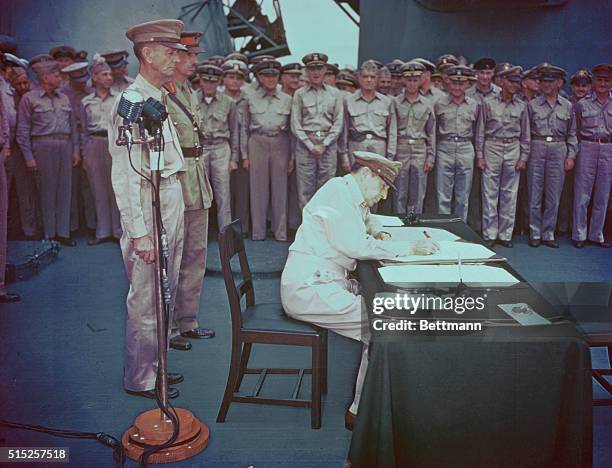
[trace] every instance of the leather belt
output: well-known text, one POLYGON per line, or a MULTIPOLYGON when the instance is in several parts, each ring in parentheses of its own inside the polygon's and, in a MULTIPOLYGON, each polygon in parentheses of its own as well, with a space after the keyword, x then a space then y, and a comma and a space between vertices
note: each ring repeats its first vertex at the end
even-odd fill
POLYGON ((204 146, 210 146, 219 144, 224 143, 228 141, 228 140, 229 139, 220 137, 218 138, 205 138, 200 140, 201 145, 204 146))
POLYGON ((519 141, 519 138, 515 137, 508 138, 488 137, 486 137, 486 140, 501 143, 507 144, 511 143, 515 143, 519 141))
POLYGON ((283 130, 269 131, 263 130, 259 129, 261 130, 255 130, 251 133, 254 134, 269 137, 276 137, 278 136, 287 134, 287 131, 283 130))
POLYGON ((535 141, 555 142, 564 142, 567 140, 566 139, 562 137, 550 136, 545 136, 531 135, 531 139, 535 141))
POLYGON ((447 135, 443 136, 440 136, 440 140, 444 141, 465 142, 471 142, 472 140, 471 138, 456 136, 458 135, 447 135))
POLYGON ((71 135, 67 134, 49 134, 47 135, 33 135, 32 134, 31 139, 40 139, 59 140, 69 140, 71 135))
POLYGON ((181 149, 182 153, 185 158, 196 158, 202 155, 202 150, 199 146, 197 147, 181 147, 181 149))
POLYGON ((411 145, 416 144, 425 144, 426 140, 422 138, 419 138, 415 139, 404 136, 399 136, 397 140, 411 145))
POLYGON ((385 139, 381 137, 372 132, 367 132, 349 131, 348 135, 349 139, 349 140, 353 141, 362 142, 366 140, 373 140, 371 139, 380 140, 378 141, 383 140, 385 139))
POLYGON ((596 138, 588 137, 580 137, 580 140, 583 141, 593 142, 601 144, 608 144, 612 143, 612 137, 594 137, 596 138))
POLYGON ((108 133, 106 130, 103 130, 101 131, 92 132, 88 135, 92 136, 103 137, 108 137, 108 133))

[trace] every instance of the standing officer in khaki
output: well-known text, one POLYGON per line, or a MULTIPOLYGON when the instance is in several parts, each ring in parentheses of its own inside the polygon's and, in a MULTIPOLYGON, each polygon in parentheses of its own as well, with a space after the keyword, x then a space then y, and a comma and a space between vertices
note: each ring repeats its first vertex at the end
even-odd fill
POLYGON ((416 58, 411 60, 411 62, 417 62, 423 65, 425 69, 421 77, 421 83, 419 92, 425 97, 431 99, 432 108, 436 101, 444 96, 445 92, 433 85, 432 78, 433 73, 436 72, 436 68, 434 64, 428 60, 421 58, 416 58))
POLYGON ((476 153, 478 170, 482 171, 482 234, 485 241, 491 247, 497 242, 507 248, 513 247, 512 238, 514 226, 519 178, 519 172, 525 169, 530 149, 530 132, 527 104, 516 95, 520 88, 522 68, 517 65, 500 73, 501 92, 482 99, 481 108, 481 117, 477 126, 476 141, 476 153))
POLYGON ((56 239, 64 246, 75 246, 76 242, 70 238, 70 205, 72 185, 72 167, 80 163, 79 140, 76 117, 67 96, 59 91, 62 82, 58 64, 54 61, 37 62, 32 68, 39 80, 39 87, 25 94, 20 101, 16 137, 28 169, 37 172, 45 238, 56 239))
POLYGON ((554 238, 557 221, 558 210, 566 172, 573 170, 577 150, 576 125, 571 103, 558 94, 565 77, 565 71, 557 67, 547 64, 539 69, 540 87, 542 94, 528 103, 531 125, 531 153, 528 165, 528 192, 529 206, 530 246, 537 247, 542 243, 553 248, 560 247, 554 238))
POLYGON ((415 61, 410 61, 401 67, 404 87, 404 91, 394 98, 397 115, 398 127, 397 151, 396 160, 403 163, 396 181, 397 190, 394 201, 394 213, 403 215, 410 212, 421 214, 426 193, 428 173, 432 171, 435 163, 436 129, 436 122, 431 100, 422 95, 419 90, 422 76, 426 69, 422 63, 415 61))
POLYGON ((275 60, 259 62, 253 69, 261 86, 259 89, 249 94, 243 104, 244 108, 245 123, 241 137, 242 158, 247 162, 250 179, 250 195, 253 229, 252 240, 264 240, 266 236, 266 224, 269 204, 272 207, 271 227, 277 241, 287 241, 287 187, 288 177, 294 168, 289 130, 292 98, 277 88, 282 64, 275 60))
MULTIPOLYGON (((244 160, 242 160, 239 165, 237 161, 230 161, 230 167, 231 171, 230 182, 231 197, 232 199, 231 210, 234 217, 241 219, 242 236, 247 236, 250 231, 251 220, 249 194, 249 174, 247 170, 244 166, 244 160)), ((239 135, 241 135, 244 124, 245 118, 241 109, 241 103, 246 99, 246 94, 243 90, 249 71, 246 63, 240 60, 231 59, 225 61, 221 67, 224 73, 223 79, 224 89, 224 93, 231 98, 235 102, 238 119, 239 135)), ((232 55, 242 55, 240 54, 229 54, 232 55)))
POLYGON ((582 248, 586 239, 598 247, 609 248, 610 244, 604 240, 603 231, 612 185, 612 98, 610 94, 612 87, 612 65, 605 63, 594 67, 592 71, 593 76, 592 95, 584 98, 576 104, 575 109, 578 137, 580 141, 579 154, 576 165, 572 238, 575 247, 582 248), (590 223, 587 232, 587 211, 592 195, 593 205, 590 223))
POLYGON ((183 168, 178 174, 181 185, 185 207, 183 253, 181 261, 175 305, 170 338, 170 347, 180 350, 188 350, 192 347, 187 338, 199 339, 215 337, 215 330, 199 327, 197 316, 199 310, 202 285, 206 267, 208 223, 208 215, 212 200, 212 191, 202 156, 197 124, 198 102, 189 85, 188 78, 195 72, 198 53, 204 52, 197 42, 202 33, 197 32, 182 32, 181 41, 188 51, 178 51, 179 61, 176 65, 172 82, 174 86, 167 84, 166 89, 173 88, 174 93, 168 95, 167 107, 169 116, 175 126, 184 160, 183 168))
POLYGON ((206 169, 209 176, 214 193, 214 198, 217 208, 217 223, 220 231, 232 222, 230 182, 230 171, 237 166, 239 158, 239 124, 235 101, 218 90, 218 86, 223 75, 223 70, 215 65, 205 64, 200 66, 197 70, 200 77, 199 111, 200 127, 203 137, 201 141, 206 169))
POLYGON ((120 93, 130 85, 135 80, 127 75, 127 67, 128 63, 127 58, 129 55, 127 51, 123 50, 116 50, 114 51, 108 52, 101 54, 105 59, 110 67, 114 78, 113 87, 113 91, 116 93, 120 93))
MULTIPOLYGON (((157 162, 157 154, 146 145, 134 144, 131 150, 131 164, 124 146, 117 146, 118 128, 124 120, 116 113, 119 97, 112 112, 108 138, 109 148, 112 158, 112 183, 121 217, 122 229, 121 248, 130 287, 127 297, 127 313, 125 339, 124 389, 130 394, 154 399, 158 360, 157 351, 157 329, 155 315, 155 300, 156 294, 154 264, 156 253, 152 239, 151 186, 131 166, 145 175, 149 175, 152 163, 157 162)), ((139 73, 135 80, 127 89, 141 93, 145 101, 151 97, 166 106, 169 101, 163 84, 173 76, 176 64, 179 60, 177 50, 187 49, 179 42, 183 23, 177 20, 158 20, 136 25, 128 30, 126 35, 134 44, 135 54, 140 63, 139 73)), ((177 133, 171 119, 163 121, 162 129, 164 141, 164 166, 161 170, 161 181, 159 185, 159 196, 161 215, 168 241, 168 274, 172 299, 176 298, 176 293, 183 249, 184 215, 184 204, 181 187, 177 174, 182 168, 184 162, 177 133)), ((182 374, 168 373, 168 381, 170 385, 182 382, 182 374)), ((175 388, 168 388, 168 398, 175 398, 179 393, 175 388)), ((172 324, 174 304, 172 300, 168 320, 172 324)))
POLYGON ((473 142, 476 124, 480 114, 479 104, 476 100, 465 95, 465 91, 469 86, 473 71, 468 67, 457 65, 449 68, 446 72, 449 79, 449 94, 437 102, 434 106, 437 125, 436 185, 438 198, 438 212, 444 214, 450 214, 454 194, 455 207, 454 212, 466 222, 467 217, 474 165, 474 149, 473 142))
POLYGON ((344 118, 342 96, 337 90, 323 83, 328 56, 321 53, 312 53, 303 57, 302 61, 305 66, 308 83, 294 93, 291 114, 291 130, 297 139, 295 158, 296 164, 299 208, 302 209, 318 189, 331 178, 335 176, 337 167, 337 143, 343 127, 344 118))
POLYGON ((119 212, 117 206, 111 180, 111 168, 112 162, 108 147, 108 122, 117 94, 112 90, 113 78, 110 68, 104 59, 100 56, 94 56, 94 61, 92 65, 92 83, 96 91, 82 99, 81 136, 81 145, 83 156, 83 165, 92 190, 96 213, 97 223, 95 237, 88 241, 88 245, 96 245, 109 241, 120 240, 122 233, 119 212))
POLYGON ((389 160, 395 160, 397 141, 397 118, 392 98, 383 95, 376 91, 377 81, 377 66, 371 61, 367 61, 360 67, 359 76, 360 89, 354 93, 344 96, 345 121, 340 140, 339 152, 343 169, 348 173, 354 161, 353 155, 354 151, 367 151, 386 156, 389 160))

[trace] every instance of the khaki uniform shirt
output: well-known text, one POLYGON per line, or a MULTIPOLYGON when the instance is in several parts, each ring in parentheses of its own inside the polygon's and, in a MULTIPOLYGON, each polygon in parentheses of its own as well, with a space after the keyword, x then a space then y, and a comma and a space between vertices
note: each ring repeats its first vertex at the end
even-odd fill
POLYGON ((74 153, 79 150, 79 137, 77 127, 77 120, 67 96, 57 90, 48 95, 41 87, 26 93, 22 98, 19 105, 17 129, 16 137, 23 154, 25 160, 33 160, 31 137, 35 136, 56 135, 65 135, 71 138, 74 153))
POLYGON ((478 100, 482 103, 486 99, 499 95, 501 91, 501 88, 493 83, 492 84, 488 90, 483 92, 477 85, 475 85, 468 89, 465 94, 468 96, 478 100))
POLYGON ((431 85, 428 91, 426 92, 421 89, 420 94, 424 96, 426 98, 430 99, 432 107, 439 100, 447 95, 444 91, 432 85, 431 85))
POLYGON ((88 137, 92 133, 108 130, 109 120, 109 116, 113 108, 117 94, 111 90, 104 100, 95 93, 85 96, 81 102, 81 151, 88 137))
POLYGON ((249 159, 247 143, 248 137, 251 133, 260 133, 275 134, 288 132, 290 125, 290 120, 292 97, 277 89, 272 95, 266 95, 262 88, 247 95, 240 105, 241 112, 244 119, 244 123, 241 134, 241 151, 243 159, 249 159))
POLYGON ((120 93, 127 88, 130 84, 134 83, 134 79, 126 75, 127 76, 124 76, 122 80, 118 82, 114 82, 112 86, 112 90, 117 93, 120 93))
POLYGON ((501 94, 491 94, 489 98, 485 98, 481 105, 481 117, 478 121, 476 133, 476 143, 475 145, 476 157, 480 159, 484 158, 484 144, 487 139, 510 139, 520 141, 520 160, 527 161, 529 156, 530 148, 530 127, 529 116, 526 103, 515 94, 511 101, 507 103, 501 99, 501 94))
POLYGON ((558 95, 555 105, 551 107, 544 96, 539 96, 528 102, 528 108, 530 119, 531 132, 532 136, 543 137, 549 136, 565 140, 568 148, 567 159, 575 159, 577 150, 576 123, 576 119, 570 101, 558 95))
MULTIPOLYGON (((111 113, 108 133, 109 149, 112 159, 111 179, 122 221, 122 225, 128 237, 132 239, 148 235, 143 213, 143 207, 141 203, 141 190, 146 181, 131 168, 130 159, 135 169, 147 176, 150 176, 151 160, 157 162, 157 152, 150 152, 148 145, 134 144, 131 149, 131 158, 128 158, 128 149, 124 146, 117 146, 118 127, 122 124, 123 120, 117 113, 117 107, 121 96, 117 96, 111 113)), ((163 124, 163 136, 165 144, 163 154, 164 165, 161 171, 161 178, 167 178, 175 174, 183 167, 183 158, 177 133, 171 119, 166 119, 163 124)), ((145 100, 151 97, 168 106, 167 92, 155 87, 139 74, 128 89, 140 92, 145 100)), ((138 128, 133 128, 133 134, 138 135, 138 128)))
POLYGON ((386 140, 386 156, 390 159, 395 159, 397 143, 397 116, 395 111, 393 98, 376 92, 372 101, 367 102, 360 89, 344 98, 345 121, 340 143, 340 153, 344 154, 348 154, 348 143, 352 133, 363 134, 367 133, 372 134, 381 139, 386 140))
POLYGON ((412 103, 405 99, 404 92, 395 97, 395 105, 397 116, 397 130, 398 138, 404 138, 418 140, 425 140, 426 146, 426 160, 433 164, 435 160, 436 128, 436 121, 433 109, 433 102, 421 94, 412 103))
POLYGON ((231 161, 238 161, 239 157, 239 121, 234 100, 219 91, 215 94, 209 104, 200 92, 197 93, 198 101, 200 129, 205 139, 223 139, 229 142, 231 154, 231 161))
MULTIPOLYGON (((212 203, 213 193, 203 160, 199 157, 184 157, 184 163, 179 175, 186 210, 209 209, 212 203)), ((191 120, 169 97, 167 103, 168 114, 177 132, 180 148, 195 148, 200 146, 200 141, 198 133, 191 120)), ((176 91, 175 95, 197 121, 199 110, 196 94, 190 88, 188 82, 181 83, 174 81, 176 91)))
POLYGON ((475 126, 478 119, 480 104, 474 99, 466 96, 463 102, 458 105, 451 101, 450 95, 447 95, 434 104, 434 111, 437 123, 437 138, 442 141, 444 137, 455 136, 472 139, 475 132, 475 126))
POLYGON ((310 151, 314 148, 315 144, 308 135, 313 132, 321 132, 321 144, 327 147, 337 141, 342 131, 344 119, 342 94, 336 89, 327 85, 323 84, 321 89, 316 89, 308 84, 294 92, 291 114, 291 131, 310 151))
POLYGON ((576 104, 575 111, 576 122, 578 130, 578 138, 608 138, 612 136, 612 97, 609 96, 607 100, 602 104, 598 99, 594 92, 592 96, 588 96, 582 99, 576 104))

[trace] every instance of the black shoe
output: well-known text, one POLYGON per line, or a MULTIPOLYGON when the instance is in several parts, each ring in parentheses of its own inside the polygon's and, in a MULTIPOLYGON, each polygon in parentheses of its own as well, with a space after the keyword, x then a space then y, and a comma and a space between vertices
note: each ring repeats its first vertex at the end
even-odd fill
POLYGON ((352 431, 354 426, 356 415, 349 411, 351 410, 349 409, 348 408, 345 414, 345 428, 350 431, 352 431))
POLYGON ((192 347, 191 343, 186 339, 180 336, 176 336, 176 337, 171 338, 169 344, 170 348, 177 350, 186 351, 190 350, 192 347))
POLYGON ((610 248, 610 243, 603 241, 605 242, 601 242, 589 241, 590 244, 601 248, 610 248))
POLYGON ((572 242, 575 248, 579 248, 579 249, 584 247, 584 241, 579 241, 573 240, 572 242))
POLYGON ((10 303, 19 302, 21 298, 19 294, 13 293, 6 293, 2 295, 0 295, 0 303, 10 303))
POLYGON ((484 240, 485 245, 489 248, 491 249, 492 248, 495 246, 496 242, 495 240, 484 240))
POLYGON ((184 381, 184 378, 182 374, 178 373, 174 373, 168 372, 167 375, 167 381, 169 385, 173 385, 178 384, 184 381))
MULTIPOLYGON (((143 397, 151 399, 156 399, 156 393, 154 389, 153 390, 139 391, 134 391, 126 390, 124 391, 130 395, 143 397)), ((179 391, 175 388, 169 387, 167 393, 168 399, 173 399, 179 396, 179 391)))
POLYGON ((185 338, 200 339, 206 339, 211 338, 215 336, 215 331, 212 329, 198 327, 198 328, 181 333, 181 336, 185 338))
POLYGON ((113 242, 115 238, 109 236, 109 237, 99 238, 93 237, 95 238, 88 240, 87 245, 91 246, 98 245, 104 243, 113 242))
POLYGON ((555 249, 559 248, 559 243, 554 240, 544 240, 543 239, 542 244, 551 248, 555 248, 555 249))
POLYGON ((78 244, 76 242, 74 239, 67 237, 69 238, 58 236, 54 239, 58 242, 63 246, 74 247, 78 244))
POLYGON ((532 247, 536 248, 540 246, 541 242, 541 240, 539 239, 530 239, 529 242, 529 246, 532 247))
POLYGON ((512 241, 509 241, 498 239, 497 242, 499 244, 506 248, 513 248, 513 244, 512 241))

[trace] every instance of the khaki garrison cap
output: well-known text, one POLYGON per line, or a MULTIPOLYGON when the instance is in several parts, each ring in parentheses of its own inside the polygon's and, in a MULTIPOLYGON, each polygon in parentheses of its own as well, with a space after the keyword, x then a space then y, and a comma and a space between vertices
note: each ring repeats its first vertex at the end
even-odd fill
POLYGON ((390 187, 395 190, 398 190, 393 183, 399 173, 402 163, 397 161, 392 161, 376 153, 364 151, 356 151, 353 153, 356 163, 364 167, 368 167, 373 173, 377 175, 390 187))
POLYGON ((126 37, 135 44, 140 44, 157 43, 176 50, 188 51, 187 47, 180 42, 180 37, 183 27, 183 22, 179 20, 169 19, 164 19, 142 23, 132 27, 126 32, 126 37))

